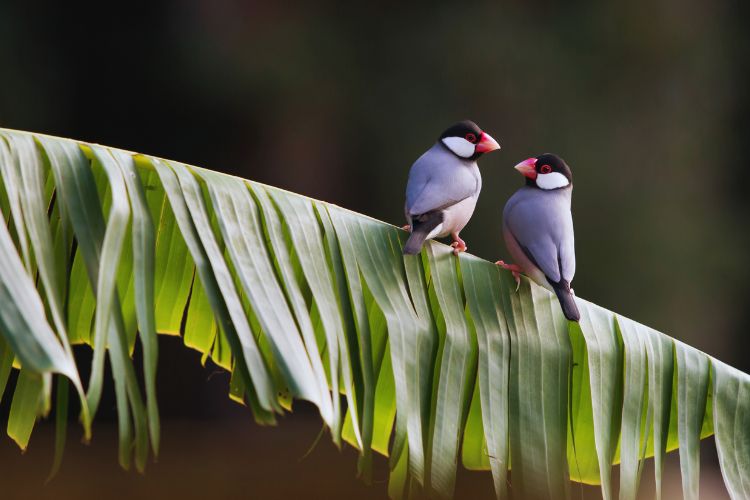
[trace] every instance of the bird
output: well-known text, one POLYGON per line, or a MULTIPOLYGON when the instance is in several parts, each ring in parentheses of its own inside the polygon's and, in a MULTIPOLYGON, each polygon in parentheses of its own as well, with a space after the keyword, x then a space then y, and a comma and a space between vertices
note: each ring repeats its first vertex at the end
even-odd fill
POLYGON ((510 197, 503 210, 502 232, 508 251, 517 264, 507 264, 501 260, 495 263, 512 272, 518 284, 521 271, 538 284, 555 293, 566 319, 579 322, 580 316, 571 286, 576 266, 574 246, 574 232, 571 208, 573 183, 571 169, 563 159, 556 155, 547 153, 521 161, 514 168, 525 176, 525 184, 510 197))
POLYGON ((441 134, 435 144, 414 162, 410 169, 406 189, 405 215, 408 224, 402 228, 411 233, 403 248, 404 255, 413 255, 420 252, 425 240, 437 237, 451 236, 454 255, 467 250, 467 245, 459 236, 460 231, 464 228, 473 214, 482 185, 481 177, 477 164, 478 157, 501 148, 497 141, 470 120, 463 120, 449 127, 441 134))

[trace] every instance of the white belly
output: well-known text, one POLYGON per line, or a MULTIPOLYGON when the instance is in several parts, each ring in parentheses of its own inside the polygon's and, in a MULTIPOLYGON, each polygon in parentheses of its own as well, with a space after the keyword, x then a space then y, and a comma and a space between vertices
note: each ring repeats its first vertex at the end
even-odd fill
POLYGON ((443 237, 453 233, 458 234, 466 225, 473 214, 477 201, 477 197, 469 197, 456 204, 446 208, 443 212, 443 222, 434 229, 427 238, 443 237))

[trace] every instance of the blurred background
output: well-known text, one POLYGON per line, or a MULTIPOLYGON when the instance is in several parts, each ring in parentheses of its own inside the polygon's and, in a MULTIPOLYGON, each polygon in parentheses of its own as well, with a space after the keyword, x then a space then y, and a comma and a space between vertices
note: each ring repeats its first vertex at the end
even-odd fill
MULTIPOLYGON (((124 3, 49 2, 0 0, 0 126, 81 139, 177 160, 271 184, 340 205, 392 223, 403 225, 403 194, 409 166, 451 122, 470 117, 502 144, 502 150, 480 160, 484 188, 473 220, 462 233, 472 253, 493 261, 507 256, 500 233, 500 216, 504 202, 523 182, 511 167, 524 158, 546 152, 558 153, 571 165, 575 177, 574 212, 578 268, 574 286, 578 295, 669 334, 748 372, 750 272, 746 260, 750 244, 750 165, 744 150, 750 126, 748 3, 739 1, 661 0, 650 2, 555 1, 343 4, 313 2, 292 6, 269 2, 231 0, 135 1, 124 3)), ((303 405, 276 428, 258 428, 247 411, 226 399, 227 377, 199 364, 199 355, 171 338, 161 340, 160 401, 164 420, 162 455, 143 477, 117 468, 114 399, 110 399, 89 447, 78 445, 75 427, 60 477, 42 487, 52 456, 51 425, 42 423, 23 457, 4 434, 0 440, 0 486, 8 498, 141 496, 296 498, 308 494, 323 498, 384 497, 385 463, 379 461, 375 486, 367 488, 355 479, 356 460, 351 448, 340 453, 325 439, 302 460, 321 428, 315 412, 303 405)), ((472 498, 492 492, 489 474, 463 474, 458 493, 472 498)), ((724 496, 709 441, 703 468, 704 492, 724 496)))

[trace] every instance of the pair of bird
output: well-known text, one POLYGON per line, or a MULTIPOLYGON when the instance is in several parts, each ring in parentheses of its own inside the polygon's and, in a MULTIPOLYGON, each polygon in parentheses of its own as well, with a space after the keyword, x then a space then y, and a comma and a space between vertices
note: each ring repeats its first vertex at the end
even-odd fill
MULTIPOLYGON (((567 320, 578 321, 580 316, 570 284, 575 272, 574 234, 571 209, 572 175, 569 166, 559 157, 553 154, 544 154, 523 161, 514 167, 525 177, 525 185, 510 198, 504 207, 502 228, 505 243, 516 264, 510 265, 498 260, 498 265, 512 272, 518 283, 521 271, 538 284, 555 293, 567 320)), ((413 255, 420 252, 425 240, 437 237, 452 236, 455 255, 468 249, 459 234, 473 214, 482 184, 477 162, 479 156, 501 148, 499 144, 473 122, 466 120, 453 125, 443 132, 436 143, 415 162, 410 169, 406 192, 405 214, 408 224, 405 228, 411 233, 403 249, 404 254, 413 255)))

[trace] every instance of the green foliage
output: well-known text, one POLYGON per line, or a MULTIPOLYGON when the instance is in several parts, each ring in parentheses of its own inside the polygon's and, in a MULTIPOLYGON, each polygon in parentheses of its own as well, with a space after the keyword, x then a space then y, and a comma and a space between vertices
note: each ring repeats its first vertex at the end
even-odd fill
POLYGON ((109 358, 116 390, 122 467, 145 468, 150 449, 158 454, 159 428, 155 386, 158 355, 156 333, 184 336, 184 342, 233 372, 229 396, 247 403, 259 423, 271 423, 298 398, 316 404, 336 443, 343 439, 360 450, 360 473, 368 480, 373 451, 389 456, 392 471, 389 492, 396 497, 424 493, 445 498, 453 495, 458 457, 468 469, 490 469, 498 498, 509 495, 508 474, 512 463, 511 491, 524 498, 568 498, 569 480, 601 485, 603 498, 612 498, 611 465, 620 463, 620 498, 636 497, 644 458, 655 456, 657 495, 660 489, 664 453, 679 447, 685 497, 698 498, 699 440, 715 432, 721 467, 733 498, 747 498, 750 473, 750 377, 669 337, 578 298, 581 324, 566 322, 553 295, 524 279, 518 292, 509 273, 468 253, 456 258, 448 247, 431 241, 420 256, 402 257, 403 230, 344 209, 260 184, 182 164, 61 139, 3 130, 0 134, 0 251, 0 390, 14 366, 20 370, 11 403, 8 433, 24 449, 37 418, 51 411, 53 376, 57 381, 57 464, 64 445, 69 383, 77 390, 86 437, 100 400, 105 361, 109 358), (91 375, 84 388, 70 345, 74 343, 88 343, 94 350, 91 375), (135 342, 141 342, 143 357, 142 387, 131 358, 135 342))

